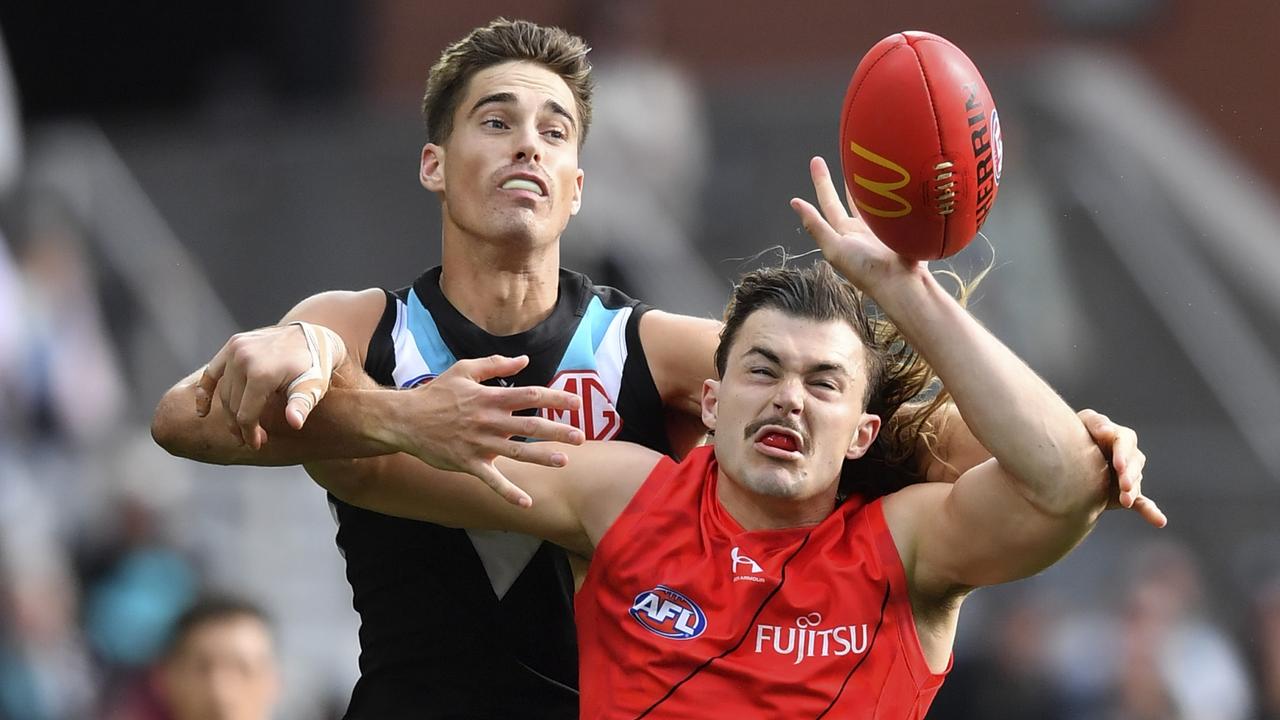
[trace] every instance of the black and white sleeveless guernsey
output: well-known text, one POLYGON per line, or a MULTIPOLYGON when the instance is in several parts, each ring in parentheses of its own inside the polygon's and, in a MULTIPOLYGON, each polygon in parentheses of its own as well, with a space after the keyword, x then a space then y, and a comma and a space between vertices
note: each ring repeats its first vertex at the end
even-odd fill
MULTIPOLYGON (((360 616, 361 674, 347 710, 346 720, 398 720, 402 718, 578 718, 577 657, 573 616, 574 581, 563 549, 516 533, 467 531, 387 516, 348 505, 330 496, 338 523, 337 544, 344 555, 355 608, 360 616)), ((430 380, 458 360, 492 355, 530 355, 530 364, 509 384, 553 386, 582 396, 582 411, 553 418, 582 428, 588 439, 626 439, 670 455, 661 402, 640 343, 637 322, 648 307, 611 288, 593 285, 586 276, 561 269, 558 301, 551 316, 527 332, 505 337, 491 336, 462 316, 439 291, 440 267, 427 271, 410 287, 387 295, 387 306, 367 352, 366 370, 378 383, 407 389, 430 380)))

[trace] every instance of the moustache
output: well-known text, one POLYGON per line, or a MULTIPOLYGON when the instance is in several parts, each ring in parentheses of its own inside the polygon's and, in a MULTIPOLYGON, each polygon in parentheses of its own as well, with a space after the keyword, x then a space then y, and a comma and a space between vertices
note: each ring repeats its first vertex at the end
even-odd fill
POLYGON ((808 434, 802 429, 798 423, 791 419, 786 417, 775 417, 771 418, 766 418, 749 424, 744 431, 744 439, 750 439, 763 428, 771 425, 787 429, 793 431, 799 435, 801 439, 803 448, 807 448, 811 447, 808 434))

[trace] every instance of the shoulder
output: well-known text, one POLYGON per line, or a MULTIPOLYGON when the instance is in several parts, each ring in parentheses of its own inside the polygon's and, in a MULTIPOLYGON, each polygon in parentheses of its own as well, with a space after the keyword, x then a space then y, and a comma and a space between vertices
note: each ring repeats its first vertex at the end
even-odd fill
POLYGON ((331 290, 316 293, 294 306, 289 315, 301 313, 313 314, 318 313, 337 319, 374 318, 376 322, 387 303, 387 291, 374 287, 363 290, 331 290))
POLYGON ((701 345, 709 345, 713 350, 723 324, 718 320, 678 314, 654 309, 644 314, 640 327, 641 338, 647 344, 678 340, 681 334, 685 334, 684 340, 696 340, 701 345))
POLYGON ((383 290, 376 287, 357 291, 345 290, 326 291, 310 296, 299 303, 283 318, 283 322, 305 321, 323 325, 337 332, 343 339, 349 350, 356 352, 361 362, 370 339, 381 321, 388 306, 389 295, 383 290))
POLYGON ((953 486, 949 483, 915 483, 904 487, 882 497, 882 506, 886 521, 892 531, 912 532, 923 522, 929 521, 927 517, 922 517, 922 512, 937 506, 943 502, 953 486))
POLYGON ((640 317, 638 336, 651 368, 655 384, 665 404, 699 417, 703 381, 715 377, 714 357, 722 324, 715 320, 653 310, 640 317))

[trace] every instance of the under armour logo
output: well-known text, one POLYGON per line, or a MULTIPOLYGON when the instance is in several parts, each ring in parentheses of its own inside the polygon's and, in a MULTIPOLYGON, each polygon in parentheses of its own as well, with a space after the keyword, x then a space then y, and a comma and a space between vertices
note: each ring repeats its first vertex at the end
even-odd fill
POLYGON ((734 546, 731 551, 732 567, 732 572, 736 575, 739 571, 739 566, 743 565, 747 566, 747 572, 751 574, 759 574, 763 572, 761 566, 748 556, 741 554, 738 546, 734 546))

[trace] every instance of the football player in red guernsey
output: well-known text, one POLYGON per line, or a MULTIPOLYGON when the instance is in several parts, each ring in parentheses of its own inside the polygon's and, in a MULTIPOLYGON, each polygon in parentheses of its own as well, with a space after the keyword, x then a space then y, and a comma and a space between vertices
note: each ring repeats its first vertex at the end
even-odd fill
POLYGON ((1102 415, 1076 413, 1035 373, 968 314, 921 263, 902 259, 879 242, 857 215, 849 216, 821 159, 811 164, 820 210, 798 198, 791 203, 828 261, 811 267, 762 270, 744 277, 731 299, 716 359, 720 379, 705 382, 701 411, 714 440, 678 464, 644 447, 618 442, 557 447, 556 468, 498 459, 508 482, 489 488, 472 476, 442 472, 403 455, 311 465, 308 470, 346 500, 372 509, 465 527, 514 530, 550 539, 590 563, 577 596, 582 716, 587 718, 802 717, 921 718, 948 670, 962 601, 976 587, 1016 580, 1043 570, 1079 543, 1109 504, 1159 512, 1132 478, 1116 482, 1090 433, 1110 424, 1102 415), (887 428, 884 419, 928 387, 935 373, 992 459, 965 471, 955 483, 894 484, 885 461, 920 429, 908 420, 887 428), (889 321, 867 318, 863 298, 873 300, 889 321))

